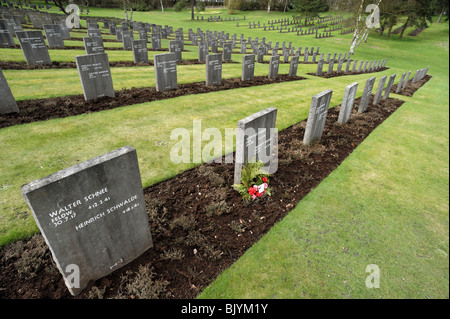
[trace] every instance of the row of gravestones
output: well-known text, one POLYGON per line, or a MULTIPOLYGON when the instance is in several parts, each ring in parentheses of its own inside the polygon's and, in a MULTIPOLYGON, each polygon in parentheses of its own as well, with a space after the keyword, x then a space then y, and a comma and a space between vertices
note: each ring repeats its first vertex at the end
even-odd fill
MULTIPOLYGON (((370 65, 368 65, 369 61, 360 61, 359 68, 357 69, 358 60, 354 60, 348 59, 345 67, 345 71, 341 71, 345 60, 345 56, 343 59, 338 59, 338 64, 336 72, 338 74, 344 73, 349 73, 351 64, 353 61, 353 66, 351 72, 356 73, 377 71, 381 69, 385 68, 387 59, 376 61, 370 61, 370 65)), ((323 72, 323 68, 324 62, 325 62, 322 55, 319 60, 317 69, 316 74, 318 76, 322 76, 323 72)), ((327 75, 333 75, 333 69, 335 62, 334 58, 330 60, 328 55, 329 64, 328 66, 327 75)))
MULTIPOLYGON (((239 17, 235 17, 231 18, 232 17, 227 18, 223 18, 219 16, 211 16, 206 19, 207 22, 214 22, 239 21, 239 17)), ((196 16, 196 20, 199 21, 205 21, 204 16, 196 16)), ((245 15, 242 20, 246 20, 246 19, 245 15)))
MULTIPOLYGON (((136 150, 128 145, 68 168, 22 186, 21 191, 46 242, 71 294, 76 295, 83 291, 91 280, 97 280, 128 264, 153 246, 136 150), (74 281, 71 275, 77 269, 78 281, 74 281)), ((277 113, 277 108, 268 108, 244 118, 237 123, 234 184, 241 183, 241 170, 244 163, 261 160, 267 173, 271 174, 275 173, 278 165, 278 137, 275 130, 277 113)), ((320 140, 323 132, 333 90, 327 90, 313 96, 302 143, 307 145, 320 140)), ((358 84, 355 82, 346 87, 338 121, 345 124, 350 116, 358 84)), ((358 112, 365 112, 361 105, 370 97, 375 78, 369 78, 366 83, 358 112)))

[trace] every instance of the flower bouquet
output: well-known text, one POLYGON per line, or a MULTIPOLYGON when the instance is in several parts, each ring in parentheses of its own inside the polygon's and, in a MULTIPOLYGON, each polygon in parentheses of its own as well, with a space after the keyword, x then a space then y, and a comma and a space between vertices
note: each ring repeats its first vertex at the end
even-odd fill
POLYGON ((260 161, 253 163, 248 163, 243 166, 241 176, 241 184, 234 184, 233 188, 240 193, 244 200, 252 200, 263 197, 266 193, 269 197, 271 194, 271 190, 268 186, 269 182, 269 175, 263 171, 264 164, 260 161))

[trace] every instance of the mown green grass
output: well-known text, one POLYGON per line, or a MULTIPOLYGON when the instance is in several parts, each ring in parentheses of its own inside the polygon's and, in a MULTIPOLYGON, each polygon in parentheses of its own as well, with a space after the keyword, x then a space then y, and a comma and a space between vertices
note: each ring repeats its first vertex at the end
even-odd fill
MULTIPOLYGON (((332 106, 340 104, 345 86, 355 81, 359 82, 358 97, 368 77, 397 74, 397 83, 401 73, 431 66, 429 73, 434 77, 411 98, 392 95, 407 102, 377 129, 327 178, 290 213, 203 293, 201 298, 407 298, 448 297, 448 23, 435 24, 417 37, 406 37, 402 41, 394 34, 389 41, 373 32, 367 42, 356 49, 355 60, 377 60, 387 57, 389 70, 372 74, 323 79, 305 75, 315 70, 314 65, 299 65, 299 74, 308 80, 180 97, 174 99, 130 106, 103 112, 0 129, 0 246, 39 231, 20 193, 20 186, 75 164, 125 145, 131 145, 137 149, 142 180, 145 187, 173 176, 195 164, 172 164, 168 153, 175 142, 170 140, 170 133, 174 128, 182 127, 192 131, 192 120, 202 119, 202 127, 235 128, 237 120, 268 107, 278 107, 277 126, 280 130, 307 117, 312 96, 326 89, 333 89, 332 106), (364 286, 367 264, 378 264, 381 270, 381 289, 368 289, 364 286)), ((134 13, 134 19, 193 30, 199 28, 261 37, 265 36, 268 41, 293 41, 293 46, 320 46, 320 52, 347 52, 351 35, 315 40, 310 36, 300 37, 239 27, 231 22, 213 23, 189 21, 190 12, 155 12, 134 13)), ((17 100, 77 94, 82 94, 77 70, 63 70, 3 71, 17 100)), ((114 68, 112 74, 115 89, 154 86, 154 71, 152 67, 114 68)), ((205 81, 205 65, 178 66, 179 83, 205 81)), ((53 61, 71 61, 85 50, 49 50, 53 61)), ((273 12, 268 16, 262 12, 245 12, 248 21, 263 21, 291 15, 273 12)), ((20 50, 0 49, 0 58, 10 61, 24 60, 20 50)), ((223 77, 240 77, 241 64, 223 64, 223 77)), ((121 10, 93 8, 90 15, 123 17, 121 10)), ((111 61, 133 60, 131 52, 107 51, 111 61)), ((267 75, 268 64, 257 64, 256 75, 267 75)), ((228 16, 224 11, 214 10, 204 14, 228 16)), ((282 65, 279 73, 288 73, 288 65, 282 65)), ((240 61, 242 56, 234 53, 233 60, 240 61)), ((196 51, 188 54, 196 58, 196 51)))

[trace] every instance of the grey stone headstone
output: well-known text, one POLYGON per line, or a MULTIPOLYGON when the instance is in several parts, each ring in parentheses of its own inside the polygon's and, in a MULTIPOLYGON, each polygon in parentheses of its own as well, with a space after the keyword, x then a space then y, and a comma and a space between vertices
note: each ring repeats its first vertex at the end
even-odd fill
POLYGON ((143 40, 133 40, 132 45, 132 49, 133 53, 134 63, 146 63, 149 61, 148 57, 147 42, 144 38, 143 40))
POLYGON ((362 68, 364 63, 364 61, 361 61, 358 69, 358 72, 362 72, 362 68))
POLYGON ((385 92, 383 98, 384 100, 388 99, 390 93, 395 80, 396 74, 394 74, 390 76, 388 83, 386 87, 385 92))
POLYGON ((374 77, 370 77, 366 82, 362 96, 360 102, 358 110, 359 113, 363 113, 366 112, 370 98, 375 81, 376 78, 374 77))
POLYGON ((348 73, 350 68, 351 62, 354 60, 348 59, 346 65, 345 69, 345 73, 348 73))
POLYGON ((208 54, 208 45, 206 41, 200 41, 198 47, 198 61, 200 62, 204 62, 206 61, 206 57, 208 54))
POLYGON ((264 169, 267 173, 271 174, 275 173, 278 167, 278 136, 275 128, 277 112, 276 108, 271 107, 244 118, 237 123, 236 146, 236 154, 234 174, 234 183, 237 184, 241 183, 241 174, 242 166, 246 163, 261 161, 264 165, 264 169))
POLYGON ((169 52, 174 53, 175 53, 175 55, 178 63, 182 61, 182 55, 181 42, 177 40, 171 40, 173 41, 169 41, 169 52))
POLYGON ((366 72, 367 71, 368 63, 370 61, 365 61, 364 67, 363 71, 366 72))
POLYGON ((356 69, 358 60, 355 60, 353 65, 352 72, 356 72, 356 69))
POLYGON ((408 71, 408 73, 405 80, 403 84, 402 90, 404 90, 406 87, 408 83, 411 73, 411 71, 408 71))
POLYGON ((297 76, 298 65, 299 61, 299 57, 298 56, 294 56, 291 58, 289 72, 289 76, 297 76))
POLYGON ((243 56, 242 67, 242 73, 241 80, 244 81, 252 81, 254 78, 255 57, 255 55, 245 55, 243 56))
POLYGON ((232 57, 232 43, 230 42, 228 42, 223 44, 223 60, 226 61, 231 61, 232 57))
POLYGON ((402 88, 404 79, 405 79, 406 73, 407 72, 404 72, 401 77, 399 83, 397 84, 397 88, 395 93, 398 93, 396 94, 400 93, 400 92, 402 88))
POLYGON ((246 43, 244 39, 242 42, 241 40, 241 44, 240 53, 242 54, 246 54, 246 43))
POLYGON ((379 81, 378 83, 378 87, 374 97, 373 104, 373 105, 377 105, 380 102, 382 94, 387 77, 388 76, 382 76, 379 81))
POLYGON ((0 19, 0 46, 9 47, 15 47, 15 44, 13 36, 10 31, 7 25, 7 21, 2 19, 0 19))
POLYGON ((111 97, 115 97, 108 56, 106 53, 100 53, 96 54, 90 54, 75 57, 84 95, 86 101, 106 96, 111 97))
POLYGON ((274 56, 271 56, 270 58, 269 69, 269 73, 268 78, 271 79, 276 79, 278 76, 279 70, 279 66, 280 56, 278 55, 274 56))
POLYGON ((97 36, 97 37, 101 37, 101 30, 99 29, 88 29, 87 32, 88 37, 97 36))
POLYGON ((332 59, 331 58, 329 65, 328 64, 328 69, 327 73, 328 75, 332 75, 333 73, 334 61, 336 60, 332 59))
POLYGON ((158 54, 154 55, 154 63, 155 71, 156 87, 157 91, 164 91, 177 88, 177 75, 176 62, 177 62, 176 58, 175 53, 167 53, 163 54, 158 54))
POLYGON ((61 26, 61 31, 63 39, 64 40, 68 40, 72 37, 70 35, 70 31, 67 27, 65 19, 64 21, 61 21, 57 23, 61 26))
POLYGON ((64 43, 62 35, 61 26, 59 25, 43 25, 43 27, 47 40, 49 48, 62 48, 64 47, 64 43))
POLYGON ((222 76, 222 55, 220 54, 211 54, 206 57, 206 85, 219 85, 221 84, 222 76))
POLYGON ((357 91, 358 86, 358 82, 354 82, 346 87, 338 119, 337 121, 342 124, 343 124, 347 123, 350 117, 352 110, 356 93, 357 91))
POLYGON ((153 246, 140 175, 136 151, 128 145, 121 148, 86 161, 25 185, 21 189, 24 198, 31 209, 34 218, 50 250, 57 267, 63 276, 67 287, 72 295, 78 295, 92 281, 99 279, 126 265, 153 246), (70 276, 74 271, 74 266, 78 267, 79 283, 73 282, 70 276))
POLYGON ((0 70, 0 98, 1 96, 0 103, 0 114, 4 114, 16 112, 20 112, 19 111, 17 104, 8 84, 6 79, 1 69, 0 70))
POLYGON ((339 75, 342 71, 342 68, 344 60, 342 59, 340 59, 338 63, 337 72, 339 75))
POLYGON ((83 40, 86 52, 86 54, 90 54, 103 53, 105 52, 104 47, 103 41, 102 37, 84 37, 83 40))
POLYGON ((51 59, 41 31, 17 31, 16 34, 19 40, 20 45, 28 65, 44 65, 51 64, 51 59))
POLYGON ((134 37, 134 34, 132 30, 128 30, 130 31, 122 31, 122 40, 123 46, 125 50, 132 50, 132 45, 134 37))
POLYGON ((160 50, 161 48, 161 38, 159 34, 152 33, 151 36, 151 45, 153 50, 160 50))
POLYGON ((312 99, 311 105, 308 117, 305 131, 303 141, 304 145, 308 145, 316 141, 320 141, 324 128, 329 106, 331 99, 332 94, 333 90, 326 90, 314 96, 312 99))

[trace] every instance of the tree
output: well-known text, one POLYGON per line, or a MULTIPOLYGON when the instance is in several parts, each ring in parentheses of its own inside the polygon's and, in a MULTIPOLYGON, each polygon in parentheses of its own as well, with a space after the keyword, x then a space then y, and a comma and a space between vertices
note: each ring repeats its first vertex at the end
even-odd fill
POLYGON ((61 10, 64 14, 68 14, 67 13, 65 10, 65 9, 68 4, 68 0, 53 0, 54 5, 61 9, 61 10))
POLYGON ((319 16, 319 12, 327 11, 328 10, 328 6, 325 0, 292 0, 293 9, 305 17, 305 24, 309 18, 317 17, 319 16))
POLYGON ((405 30, 409 24, 413 25, 419 28, 423 28, 428 26, 428 22, 432 23, 432 16, 433 12, 432 5, 432 0, 407 0, 404 6, 405 13, 407 17, 406 21, 401 28, 399 39, 402 39, 405 30))
POLYGON ((434 0, 432 3, 433 9, 440 14, 436 22, 439 23, 440 23, 444 13, 446 12, 447 16, 446 22, 448 20, 449 12, 449 1, 447 0, 434 0))

